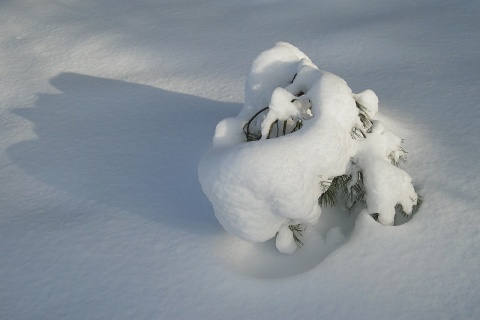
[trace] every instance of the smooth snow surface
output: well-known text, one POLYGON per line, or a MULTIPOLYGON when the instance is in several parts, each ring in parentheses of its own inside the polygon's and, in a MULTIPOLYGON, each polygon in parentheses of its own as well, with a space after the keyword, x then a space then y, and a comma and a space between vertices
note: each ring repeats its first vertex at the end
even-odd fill
POLYGON ((479 149, 480 25, 478 1, 286 1, 167 1, 19 0, 0 3, 0 133, 0 319, 480 319, 480 248, 479 149), (381 100, 377 118, 404 140, 410 158, 406 168, 425 200, 421 209, 408 223, 388 228, 372 220, 366 212, 351 215, 341 210, 324 209, 317 225, 307 228, 302 239, 306 246, 289 256, 276 252, 274 240, 252 245, 225 233, 197 182, 197 163, 209 148, 216 124, 223 119, 236 116, 242 107, 248 68, 256 55, 280 41, 290 42, 302 50, 320 67, 344 78, 355 93, 371 88, 381 100))

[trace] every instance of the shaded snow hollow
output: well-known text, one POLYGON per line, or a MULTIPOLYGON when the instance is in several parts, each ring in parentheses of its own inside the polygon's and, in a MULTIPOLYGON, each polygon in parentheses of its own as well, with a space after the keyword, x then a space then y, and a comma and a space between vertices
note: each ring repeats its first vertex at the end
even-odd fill
POLYGON ((199 163, 199 179, 204 192, 212 203, 217 219, 229 233, 250 242, 263 242, 277 236, 276 243, 279 252, 292 253, 298 248, 291 226, 305 226, 317 224, 321 213, 319 199, 336 177, 344 175, 350 176, 350 191, 357 180, 361 173, 367 208, 370 214, 378 214, 379 221, 386 225, 394 225, 395 207, 399 204, 407 214, 411 214, 413 206, 417 204, 417 195, 412 185, 410 176, 395 165, 404 155, 400 139, 374 118, 378 110, 378 99, 373 91, 367 90, 359 94, 354 94, 345 81, 336 75, 319 70, 305 54, 291 44, 280 42, 270 49, 262 53, 254 60, 246 85, 245 104, 237 117, 224 119, 216 127, 212 149, 205 154, 199 163), (246 126, 248 130, 259 131, 260 140, 249 141, 246 126))

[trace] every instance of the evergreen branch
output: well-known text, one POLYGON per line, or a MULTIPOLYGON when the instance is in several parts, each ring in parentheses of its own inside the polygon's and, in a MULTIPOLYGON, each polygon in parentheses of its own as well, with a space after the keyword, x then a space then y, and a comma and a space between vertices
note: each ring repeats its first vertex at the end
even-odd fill
POLYGON ((352 139, 361 140, 367 139, 366 138, 366 134, 360 129, 356 127, 354 127, 353 129, 352 127, 351 135, 352 139))
POLYGON ((368 114, 368 109, 357 101, 355 101, 356 105, 360 112, 359 115, 359 117, 363 125, 365 130, 367 130, 368 133, 373 124, 372 120, 368 114))
POLYGON ((302 228, 300 224, 296 224, 298 225, 290 225, 289 228, 292 232, 293 233, 293 237, 297 245, 297 247, 301 248, 304 245, 303 241, 301 241, 299 237, 303 237, 302 232, 306 230, 307 227, 306 226, 302 228))
POLYGON ((271 124, 268 135, 267 134, 267 139, 270 139, 271 134, 273 130, 273 127, 276 123, 277 127, 277 138, 278 136, 278 120, 275 121, 275 122, 271 124))
POLYGON ((348 192, 347 188, 347 184, 351 177, 350 175, 343 175, 335 177, 331 181, 325 191, 326 181, 324 181, 320 184, 324 187, 324 192, 320 195, 319 202, 320 206, 326 206, 328 205, 332 207, 337 204, 337 196, 341 191, 341 194, 347 194, 348 192))
POLYGON ((323 181, 321 183, 322 189, 324 190, 319 199, 319 206, 329 206, 334 207, 337 203, 339 198, 347 198, 347 208, 351 209, 357 202, 365 204, 365 195, 366 193, 363 186, 363 175, 361 171, 358 172, 357 182, 349 188, 347 183, 352 180, 352 175, 343 175, 335 177, 331 180, 323 181))
POLYGON ((406 164, 407 162, 407 156, 408 152, 404 150, 402 146, 400 144, 397 151, 392 151, 388 156, 388 158, 392 164, 398 167, 401 165, 399 164, 406 164), (395 155, 398 154, 398 156, 395 155))
MULTIPOLYGON (((416 204, 412 206, 412 212, 409 214, 408 214, 404 211, 402 206, 399 204, 395 207, 396 211, 396 214, 394 218, 394 223, 398 222, 397 221, 397 215, 400 214, 406 219, 410 219, 416 214, 423 203, 423 196, 421 196, 417 194, 417 200, 416 204)), ((413 199, 410 200, 414 201, 413 199)))
MULTIPOLYGON (((248 122, 244 125, 243 130, 247 140, 247 142, 260 140, 262 136, 260 131, 252 131, 251 126, 252 122, 265 111, 269 109, 269 107, 265 107, 254 114, 252 118, 250 118, 248 122)), ((282 136, 282 130, 280 129, 279 120, 276 120, 270 127, 269 132, 267 138, 268 139, 272 138, 273 128, 276 127, 276 137, 282 136)), ((294 128, 290 133, 300 130, 303 126, 302 119, 299 119, 295 124, 294 128)), ((283 135, 287 134, 287 121, 283 121, 283 135)))
POLYGON ((422 205, 424 200, 423 196, 421 196, 417 194, 417 202, 412 208, 412 216, 417 213, 419 209, 422 205))
POLYGON ((269 109, 269 107, 265 107, 257 112, 248 122, 244 125, 243 130, 246 136, 247 140, 247 142, 251 141, 255 141, 260 140, 261 136, 261 133, 257 132, 253 132, 253 134, 250 130, 250 126, 253 120, 263 112, 269 109))
POLYGON ((351 187, 351 190, 349 195, 350 197, 350 201, 352 202, 352 206, 357 202, 364 204, 366 203, 365 196, 366 192, 363 187, 358 181, 356 184, 351 187))
POLYGON ((298 120, 294 128, 291 132, 292 133, 293 133, 301 129, 303 125, 301 118, 300 120, 298 120))
POLYGON ((295 73, 295 76, 294 74, 293 78, 290 83, 293 83, 297 76, 297 73, 295 73))

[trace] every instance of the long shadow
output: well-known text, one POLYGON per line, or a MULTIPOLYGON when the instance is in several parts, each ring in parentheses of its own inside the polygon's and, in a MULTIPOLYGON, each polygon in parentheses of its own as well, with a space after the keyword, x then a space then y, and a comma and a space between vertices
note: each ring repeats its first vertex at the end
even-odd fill
POLYGON ((18 108, 14 112, 32 122, 38 139, 19 143, 8 148, 8 154, 12 161, 28 174, 45 183, 81 198, 124 210, 166 224, 196 232, 210 232, 220 228, 213 215, 210 205, 202 193, 197 178, 197 164, 201 155, 210 145, 216 123, 222 118, 236 114, 239 108, 239 104, 225 103, 168 91, 145 85, 72 73, 62 73, 51 79, 50 83, 61 92, 57 94, 39 94, 34 108, 18 108))

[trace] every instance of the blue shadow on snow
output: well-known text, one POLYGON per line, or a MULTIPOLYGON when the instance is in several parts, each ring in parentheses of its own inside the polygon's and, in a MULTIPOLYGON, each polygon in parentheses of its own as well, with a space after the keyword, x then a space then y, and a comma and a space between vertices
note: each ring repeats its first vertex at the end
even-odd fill
POLYGON ((240 108, 239 104, 219 102, 185 94, 177 93, 145 85, 72 73, 62 73, 51 79, 50 83, 61 92, 57 94, 39 94, 34 108, 16 108, 15 113, 33 123, 37 139, 19 143, 7 149, 10 159, 28 174, 44 183, 82 198, 144 216, 149 219, 195 232, 215 232, 221 228, 214 217, 210 204, 201 191, 197 177, 197 164, 200 157, 210 146, 215 126, 222 118, 235 115, 240 108))

